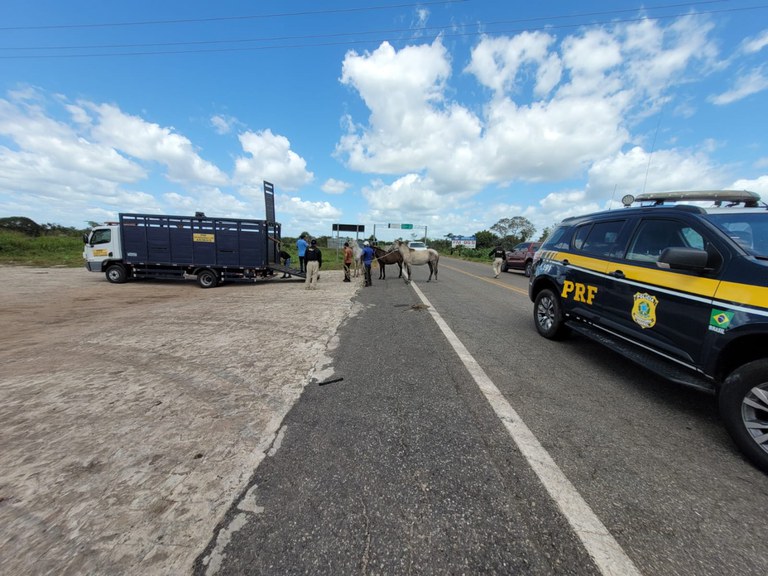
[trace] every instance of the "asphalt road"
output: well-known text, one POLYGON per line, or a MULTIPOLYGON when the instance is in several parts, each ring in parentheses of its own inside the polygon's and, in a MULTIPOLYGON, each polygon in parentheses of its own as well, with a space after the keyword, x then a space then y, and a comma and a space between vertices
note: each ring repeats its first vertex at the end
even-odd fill
POLYGON ((551 494, 483 393, 464 358, 455 352, 430 310, 435 311, 514 412, 516 424, 527 426, 586 507, 610 533, 620 553, 640 574, 765 574, 768 562, 763 535, 768 499, 768 477, 752 467, 738 452, 720 424, 713 397, 667 383, 596 344, 575 336, 563 342, 549 342, 536 334, 524 276, 513 272, 492 279, 490 266, 442 258, 438 281, 426 283, 427 269, 414 269, 417 291, 391 276, 359 292, 362 311, 342 324, 329 364, 289 413, 274 445, 194 566, 197 574, 606 574, 624 571, 593 559, 584 544, 579 518, 563 513, 560 494, 551 494), (419 290, 432 306, 424 310, 419 290))

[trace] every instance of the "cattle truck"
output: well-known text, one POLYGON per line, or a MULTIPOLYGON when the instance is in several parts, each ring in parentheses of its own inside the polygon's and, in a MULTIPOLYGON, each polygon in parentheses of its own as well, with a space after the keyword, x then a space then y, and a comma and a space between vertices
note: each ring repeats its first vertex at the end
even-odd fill
POLYGON ((85 266, 90 272, 103 272, 110 283, 123 283, 130 279, 146 278, 157 279, 195 279, 202 288, 210 288, 227 281, 252 281, 273 276, 275 270, 284 270, 279 261, 280 224, 267 221, 208 217, 199 212, 194 216, 175 216, 120 213, 118 221, 95 227, 83 236, 85 266))

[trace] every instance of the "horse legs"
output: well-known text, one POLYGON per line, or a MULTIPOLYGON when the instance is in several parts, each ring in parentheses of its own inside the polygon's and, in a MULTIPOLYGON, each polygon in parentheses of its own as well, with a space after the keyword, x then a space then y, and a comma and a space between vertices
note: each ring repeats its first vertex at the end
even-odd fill
POLYGON ((385 279, 385 274, 386 266, 383 262, 379 261, 379 265, 380 273, 379 280, 385 279))
POLYGON ((403 270, 402 272, 403 267, 402 262, 398 262, 399 272, 399 274, 398 278, 402 278, 403 274, 403 270))

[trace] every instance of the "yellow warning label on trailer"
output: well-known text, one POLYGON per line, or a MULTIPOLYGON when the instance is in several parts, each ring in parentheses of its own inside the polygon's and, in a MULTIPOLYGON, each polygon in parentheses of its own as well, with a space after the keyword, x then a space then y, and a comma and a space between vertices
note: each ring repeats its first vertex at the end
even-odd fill
POLYGON ((193 242, 202 242, 215 243, 215 234, 197 233, 193 233, 193 242))

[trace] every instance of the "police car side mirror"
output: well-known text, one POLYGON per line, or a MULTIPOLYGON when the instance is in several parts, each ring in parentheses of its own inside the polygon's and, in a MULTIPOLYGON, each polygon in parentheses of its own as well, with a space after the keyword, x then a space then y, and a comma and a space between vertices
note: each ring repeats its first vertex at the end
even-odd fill
POLYGON ((683 247, 670 247, 663 250, 657 262, 658 267, 664 269, 698 271, 705 271, 708 260, 708 254, 706 250, 683 247))

